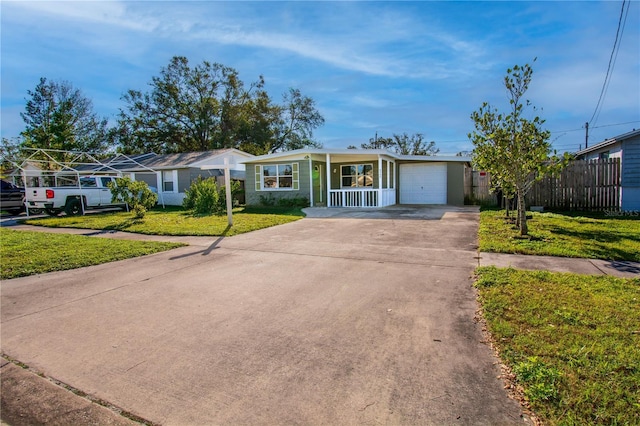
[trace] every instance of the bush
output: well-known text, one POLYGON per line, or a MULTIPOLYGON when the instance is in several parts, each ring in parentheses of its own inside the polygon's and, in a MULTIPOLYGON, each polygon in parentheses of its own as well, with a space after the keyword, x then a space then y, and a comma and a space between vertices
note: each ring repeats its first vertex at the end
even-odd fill
POLYGON ((140 219, 144 218, 147 210, 152 208, 156 205, 158 197, 149 187, 145 182, 132 180, 128 177, 116 178, 115 181, 108 184, 108 188, 111 190, 113 203, 127 203, 134 213, 135 218, 140 219))
MULTIPOLYGON (((219 187, 216 183, 215 178, 210 178, 204 179, 198 176, 198 179, 192 182, 191 186, 185 193, 185 197, 183 201, 183 207, 188 210, 193 210, 195 214, 207 215, 211 214, 222 215, 226 214, 226 192, 225 187, 219 187)), ((231 187, 232 197, 241 191, 239 182, 231 181, 231 187)))

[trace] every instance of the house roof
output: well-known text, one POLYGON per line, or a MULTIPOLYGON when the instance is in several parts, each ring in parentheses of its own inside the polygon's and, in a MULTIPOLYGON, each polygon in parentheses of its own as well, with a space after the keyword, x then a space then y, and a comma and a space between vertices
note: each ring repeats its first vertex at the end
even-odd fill
POLYGON ((290 151, 280 152, 259 156, 243 162, 258 162, 289 158, 300 158, 311 155, 326 155, 356 157, 359 156, 385 156, 396 160, 407 161, 440 162, 470 162, 471 158, 467 156, 443 156, 435 155, 431 156, 421 155, 402 155, 391 151, 380 149, 300 149, 290 151))
POLYGON ((170 168, 179 168, 196 166, 200 163, 213 157, 223 156, 225 154, 234 153, 249 158, 254 156, 250 154, 236 149, 229 149, 213 150, 207 151, 170 154, 157 155, 141 162, 144 166, 155 169, 170 168))
POLYGON ((222 149, 218 150, 169 154, 160 154, 150 153, 131 155, 125 155, 119 154, 105 161, 98 165, 84 165, 74 168, 77 170, 88 170, 97 172, 119 170, 124 171, 143 170, 170 169, 194 167, 199 167, 201 163, 216 157, 222 157, 226 154, 233 153, 247 158, 254 157, 250 154, 236 149, 222 149))
POLYGON ((592 146, 576 152, 576 156, 581 156, 605 148, 614 144, 640 135, 640 129, 635 130, 619 135, 596 144, 592 146))

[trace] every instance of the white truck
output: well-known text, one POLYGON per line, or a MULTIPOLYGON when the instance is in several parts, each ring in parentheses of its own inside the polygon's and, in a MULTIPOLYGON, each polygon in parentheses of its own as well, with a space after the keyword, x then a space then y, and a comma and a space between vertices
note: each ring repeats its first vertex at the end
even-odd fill
POLYGON ((126 203, 112 203, 112 194, 107 185, 116 179, 112 176, 80 176, 72 186, 38 187, 26 188, 25 193, 26 203, 29 209, 44 209, 47 214, 54 216, 59 214, 63 211, 68 215, 76 215, 83 214, 85 210, 90 209, 112 208, 115 207, 126 209, 126 203))

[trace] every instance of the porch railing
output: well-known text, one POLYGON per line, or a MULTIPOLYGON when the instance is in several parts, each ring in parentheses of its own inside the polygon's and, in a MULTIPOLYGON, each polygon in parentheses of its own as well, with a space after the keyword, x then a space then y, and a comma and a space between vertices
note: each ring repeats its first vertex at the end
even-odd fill
POLYGON ((382 207, 395 204, 396 197, 395 189, 343 189, 339 190, 329 190, 329 207, 382 207))

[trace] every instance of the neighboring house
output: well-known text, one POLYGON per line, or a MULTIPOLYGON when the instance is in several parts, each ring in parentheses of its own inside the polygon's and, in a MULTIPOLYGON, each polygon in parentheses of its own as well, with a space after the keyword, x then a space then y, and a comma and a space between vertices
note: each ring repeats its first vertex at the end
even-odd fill
POLYGON ((438 156, 413 156, 401 155, 384 150, 361 150, 302 149, 254 157, 245 161, 246 169, 245 191, 247 205, 255 205, 284 198, 295 199, 306 199, 311 206, 344 207, 382 207, 397 204, 445 204, 462 205, 464 201, 464 168, 470 161, 470 157, 438 156))
POLYGON ((231 180, 245 181, 245 165, 241 162, 252 159, 254 155, 235 149, 222 149, 209 151, 159 155, 154 155, 138 161, 139 165, 129 166, 126 170, 134 180, 144 181, 150 186, 157 187, 160 201, 169 205, 181 205, 185 196, 185 192, 190 186, 192 182, 200 176, 204 178, 215 177, 219 184, 224 184, 224 173, 225 161, 227 159, 231 180))
POLYGON ((596 144, 588 148, 581 150, 576 153, 576 158, 584 160, 593 161, 601 159, 620 158, 621 168, 621 195, 620 193, 621 204, 620 208, 624 211, 640 211, 640 130, 634 130, 632 131, 612 138, 596 144))
POLYGON ((42 186, 45 184, 43 180, 44 174, 42 169, 38 163, 33 161, 27 161, 17 168, 10 171, 7 176, 15 185, 24 187, 26 182, 27 186, 42 186))

